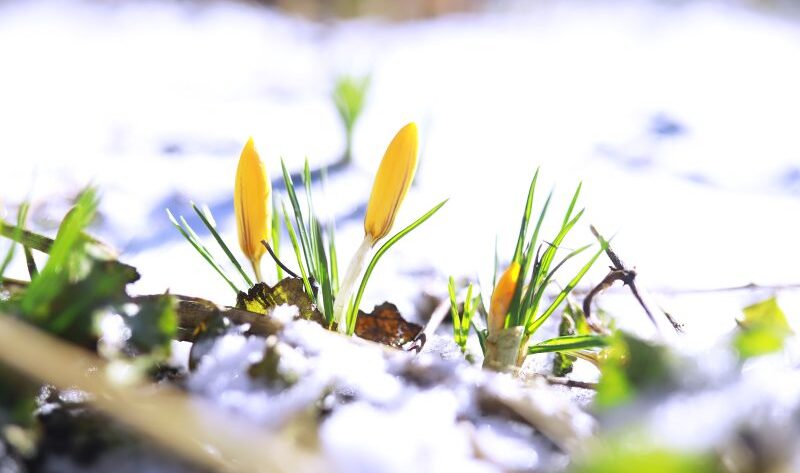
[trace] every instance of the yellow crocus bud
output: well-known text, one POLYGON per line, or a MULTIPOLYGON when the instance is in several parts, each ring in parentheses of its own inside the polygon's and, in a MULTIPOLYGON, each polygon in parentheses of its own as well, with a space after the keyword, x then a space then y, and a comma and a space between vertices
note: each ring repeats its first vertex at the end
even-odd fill
POLYGON ((416 170, 418 158, 418 133, 416 124, 412 122, 403 127, 395 136, 387 148, 376 175, 367 208, 364 223, 365 233, 371 240, 373 245, 388 234, 392 227, 397 211, 405 196, 413 180, 416 170))
POLYGON ((498 332, 504 328, 506 315, 508 314, 509 307, 516 288, 521 267, 518 262, 513 262, 501 276, 492 294, 490 306, 488 325, 489 333, 498 332))
POLYGON ((271 214, 272 210, 271 199, 272 188, 265 167, 258 154, 251 136, 241 153, 237 169, 234 196, 234 207, 236 216, 239 244, 244 254, 251 261, 257 281, 261 281, 260 266, 260 260, 266 250, 261 241, 269 241, 271 237, 271 214))

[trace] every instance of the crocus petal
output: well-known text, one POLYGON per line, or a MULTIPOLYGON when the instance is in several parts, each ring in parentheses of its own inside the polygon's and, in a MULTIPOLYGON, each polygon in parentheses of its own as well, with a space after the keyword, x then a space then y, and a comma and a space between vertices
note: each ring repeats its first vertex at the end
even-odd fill
POLYGON ((505 320, 513 295, 515 291, 521 267, 518 262, 513 262, 501 276, 492 294, 490 306, 490 311, 488 324, 490 333, 504 329, 505 320))
POLYGON ((371 239, 373 244, 387 235, 391 229, 397 212, 414 178, 418 159, 418 133, 416 124, 412 122, 403 127, 396 135, 387 148, 376 175, 367 208, 364 222, 365 232, 371 239))
POLYGON ((270 240, 271 234, 271 184, 266 173, 266 169, 257 152, 252 137, 247 142, 241 154, 237 168, 234 197, 234 207, 236 216, 239 244, 244 254, 253 262, 258 262, 266 250, 260 240, 270 240))

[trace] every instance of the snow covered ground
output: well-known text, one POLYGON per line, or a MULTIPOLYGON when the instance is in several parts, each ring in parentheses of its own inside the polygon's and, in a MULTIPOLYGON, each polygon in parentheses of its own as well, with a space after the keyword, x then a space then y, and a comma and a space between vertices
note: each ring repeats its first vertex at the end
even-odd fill
MULTIPOLYGON (((499 235, 501 258, 509 259, 528 182, 537 166, 542 166, 542 193, 557 182, 555 211, 563 209, 575 184, 583 180, 587 217, 572 245, 591 241, 587 223, 614 237, 614 245, 627 264, 638 267, 643 285, 653 288, 708 288, 747 284, 799 283, 800 199, 800 93, 800 20, 723 2, 562 2, 504 3, 487 11, 407 23, 390 23, 377 18, 319 24, 240 2, 110 2, 45 0, 0 2, 0 199, 12 218, 14 205, 28 197, 34 202, 33 225, 45 229, 66 210, 66 199, 89 182, 101 187, 103 220, 98 230, 144 275, 136 290, 142 293, 170 290, 232 303, 232 293, 168 224, 163 208, 190 216, 189 200, 209 204, 229 242, 236 242, 231 191, 239 151, 250 134, 276 177, 281 155, 296 170, 306 155, 314 165, 335 161, 345 141, 329 94, 335 77, 342 73, 371 73, 373 85, 354 142, 355 169, 330 179, 325 206, 337 219, 341 266, 361 239, 359 209, 366 199, 376 165, 394 132, 411 119, 421 124, 422 154, 419 174, 397 222, 408 222, 446 196, 451 199, 445 209, 385 257, 368 290, 367 303, 393 298, 407 314, 411 301, 396 299, 432 282, 444 292, 446 275, 489 275, 495 236, 499 235), (435 268, 439 276, 425 276, 424 268, 435 268)), ((731 328, 742 306, 771 293, 763 291, 661 298, 698 341, 731 328)), ((645 323, 629 299, 609 297, 606 304, 633 325, 645 323)), ((800 292, 785 290, 778 295, 792 323, 799 326, 800 292)), ((18 260, 10 275, 24 276, 24 264, 18 260)), ((604 275, 601 266, 586 281, 596 283, 604 275)))

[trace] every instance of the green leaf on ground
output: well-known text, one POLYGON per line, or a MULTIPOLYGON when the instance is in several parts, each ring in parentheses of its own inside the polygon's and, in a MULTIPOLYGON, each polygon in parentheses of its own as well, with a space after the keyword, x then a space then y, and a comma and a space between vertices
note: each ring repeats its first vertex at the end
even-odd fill
POLYGON ((610 346, 605 352, 601 365, 601 376, 595 401, 598 408, 613 408, 624 404, 634 399, 640 392, 662 390, 671 385, 673 381, 673 376, 669 354, 666 348, 640 339, 618 330, 609 340, 610 346))
POLYGON ((774 296, 766 300, 749 306, 743 309, 743 317, 737 321, 741 329, 734 339, 733 344, 740 357, 744 359, 780 351, 783 347, 785 338, 793 333, 784 313, 779 306, 774 296))
POLYGON ((578 461, 576 466, 572 471, 576 473, 672 473, 676 472, 687 473, 716 473, 722 470, 712 456, 696 453, 682 452, 665 448, 648 445, 643 440, 629 439, 624 442, 613 442, 609 445, 604 443, 599 445, 588 454, 582 461, 578 461))

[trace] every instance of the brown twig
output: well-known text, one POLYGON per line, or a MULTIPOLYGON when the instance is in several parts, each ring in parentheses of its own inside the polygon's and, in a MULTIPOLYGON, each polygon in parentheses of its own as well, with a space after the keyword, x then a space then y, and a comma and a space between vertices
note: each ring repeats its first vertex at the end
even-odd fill
MULTIPOLYGON (((226 317, 233 323, 238 325, 245 324, 250 324, 249 333, 264 336, 276 334, 282 328, 282 324, 273 318, 264 315, 229 307, 220 307, 208 300, 195 297, 179 295, 172 295, 178 302, 176 309, 178 320, 178 330, 177 339, 181 341, 193 341, 199 328, 206 322, 213 318, 226 317)), ((160 297, 162 295, 145 295, 132 297, 131 302, 143 302, 149 299, 160 297)))
MULTIPOLYGON (((590 225, 590 230, 600 243, 605 246, 605 251, 612 263, 608 275, 585 296, 583 303, 583 309, 587 322, 594 329, 602 328, 596 320, 591 317, 591 302, 598 295, 610 287, 617 281, 622 281, 623 285, 629 287, 632 293, 658 331, 659 327, 651 311, 641 296, 639 291, 636 285, 635 280, 637 274, 635 270, 627 268, 619 257, 611 248, 608 241, 601 235, 593 225, 590 225)), ((677 332, 682 332, 682 326, 674 320, 670 314, 664 312, 667 319, 677 332)), ((606 331, 603 328, 601 332, 606 331)))

